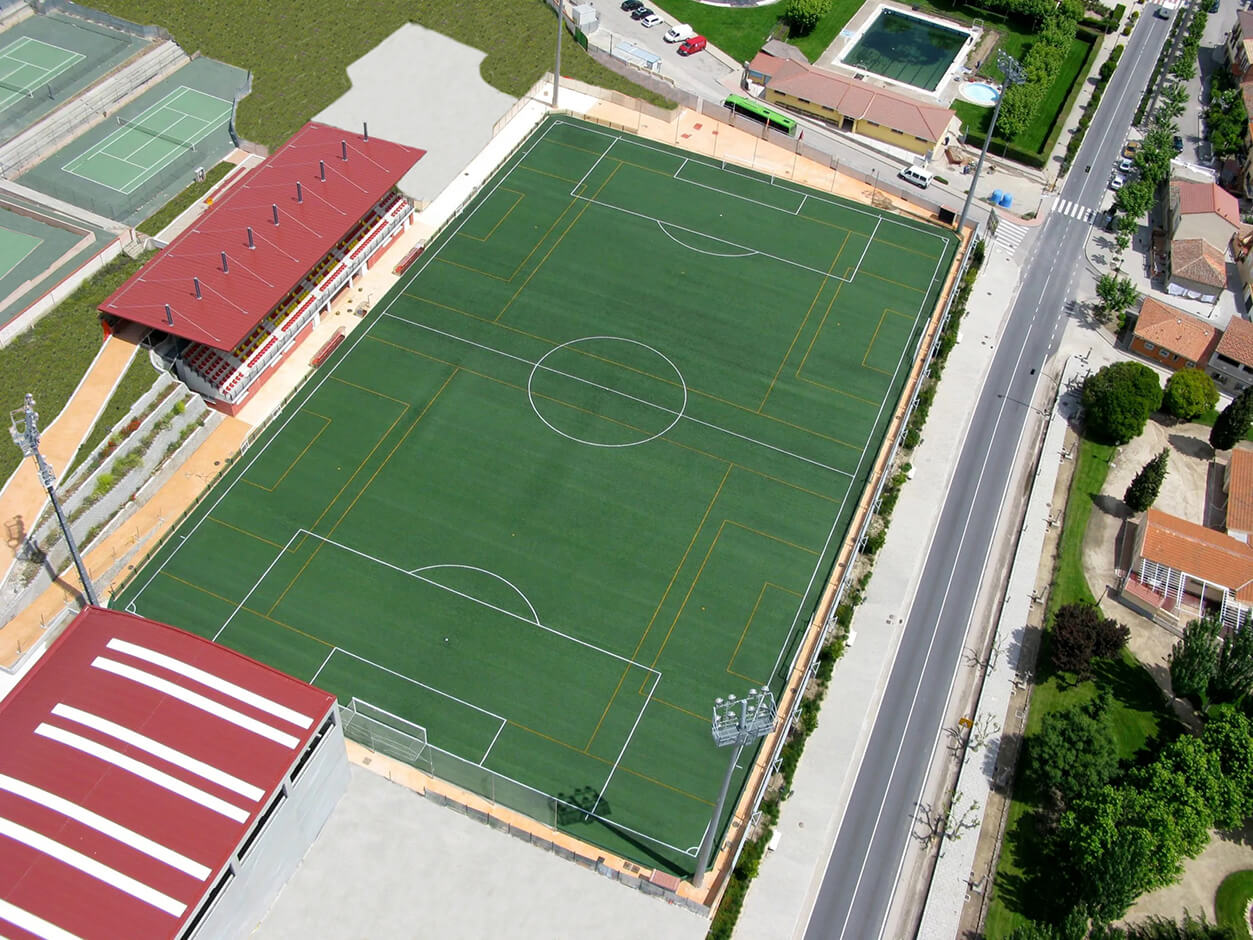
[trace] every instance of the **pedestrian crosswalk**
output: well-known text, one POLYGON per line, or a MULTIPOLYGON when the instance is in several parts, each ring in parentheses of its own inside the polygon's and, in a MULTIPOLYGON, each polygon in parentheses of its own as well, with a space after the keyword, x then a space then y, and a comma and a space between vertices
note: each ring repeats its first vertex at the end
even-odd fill
POLYGON ((1095 220, 1096 210, 1082 206, 1068 200, 1059 198, 1054 206, 1054 211, 1089 224, 1095 220))
POLYGON ((1002 217, 998 219, 995 237, 995 243, 1005 249, 1008 255, 1012 255, 1029 231, 1027 227, 1009 221, 1002 217))

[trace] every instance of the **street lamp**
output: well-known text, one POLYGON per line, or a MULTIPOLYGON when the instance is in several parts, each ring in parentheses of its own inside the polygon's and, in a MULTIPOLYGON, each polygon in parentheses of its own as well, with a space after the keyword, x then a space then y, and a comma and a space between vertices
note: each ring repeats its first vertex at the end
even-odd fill
POLYGON ((25 457, 34 456, 40 479, 45 488, 55 512, 71 555, 83 584, 85 597, 89 605, 98 607, 98 601, 91 581, 55 492, 55 475, 38 449, 40 438, 38 427, 38 415, 34 410, 34 400, 32 394, 26 393, 23 409, 11 411, 11 436, 25 457))
POLYGON ((752 688, 744 699, 731 695, 726 699, 716 698, 713 710, 712 733, 715 744, 720 747, 731 746, 733 749, 709 825, 700 845, 693 882, 698 889, 702 884, 732 777, 743 749, 749 744, 770 733, 775 728, 776 706, 771 690, 752 688))
POLYGON ((1000 109, 1006 93, 1015 84, 1023 83, 1026 77, 1021 65, 1011 56, 1002 50, 998 50, 997 64, 1004 76, 1003 86, 994 109, 989 130, 976 165, 968 193, 957 226, 959 237, 966 220, 976 189, 979 177, 993 134, 1000 109))

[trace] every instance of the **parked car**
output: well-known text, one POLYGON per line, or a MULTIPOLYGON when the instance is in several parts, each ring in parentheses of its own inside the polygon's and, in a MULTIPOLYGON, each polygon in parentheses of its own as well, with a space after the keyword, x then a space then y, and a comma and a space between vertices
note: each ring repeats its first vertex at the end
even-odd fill
POLYGON ((660 16, 659 16, 654 13, 650 13, 649 15, 642 18, 641 21, 642 25, 647 28, 651 28, 661 24, 663 22, 660 16))
POLYGON ((620 6, 621 11, 632 12, 644 5, 643 0, 623 0, 620 6))
POLYGON ((641 5, 632 11, 631 15, 634 20, 641 20, 645 17, 655 15, 652 10, 645 6, 641 5))
POLYGON ((1117 165, 1118 172, 1124 174, 1130 173, 1135 167, 1134 161, 1128 157, 1123 157, 1117 165))
POLYGON ((1109 185, 1110 189, 1116 192, 1124 186, 1126 182, 1126 178, 1120 174, 1116 173, 1111 177, 1109 185))
POLYGON ((1172 142, 1173 148, 1176 153, 1182 153, 1184 145, 1182 137, 1178 135, 1174 135, 1172 142))
POLYGON ((666 32, 663 38, 665 42, 672 43, 681 43, 696 35, 695 31, 689 24, 679 24, 674 26, 666 32))
POLYGON ((702 35, 695 35, 684 42, 679 46, 678 51, 679 55, 686 56, 702 51, 707 47, 707 39, 702 35))
POLYGON ((1122 151, 1122 156, 1125 158, 1133 158, 1136 152, 1141 148, 1141 141, 1128 141, 1125 145, 1122 151))
POLYGON ((1209 14, 1215 14, 1219 12, 1220 0, 1212 0, 1209 4, 1207 9, 1209 14))

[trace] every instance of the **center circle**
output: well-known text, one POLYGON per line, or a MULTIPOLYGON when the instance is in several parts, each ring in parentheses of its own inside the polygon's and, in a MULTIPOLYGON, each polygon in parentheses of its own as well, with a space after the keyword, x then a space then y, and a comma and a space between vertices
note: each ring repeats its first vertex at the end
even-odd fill
POLYGON ((613 448, 637 446, 661 438, 683 418, 689 395, 684 378, 673 361, 652 346, 633 340, 610 336, 591 336, 568 341, 551 348, 534 365, 526 383, 529 402, 538 419, 555 433, 574 442, 596 447, 613 448))

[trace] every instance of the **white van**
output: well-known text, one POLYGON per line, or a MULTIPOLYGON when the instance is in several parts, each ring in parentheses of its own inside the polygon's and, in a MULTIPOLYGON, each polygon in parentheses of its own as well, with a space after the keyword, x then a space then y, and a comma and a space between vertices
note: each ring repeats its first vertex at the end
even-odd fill
POLYGON ((696 35, 695 31, 689 24, 678 24, 666 32, 663 38, 667 43, 674 43, 683 42, 696 35))
POLYGON ((921 188, 926 189, 932 181, 934 174, 926 170, 916 167, 910 166, 901 171, 898 175, 900 178, 921 188))

